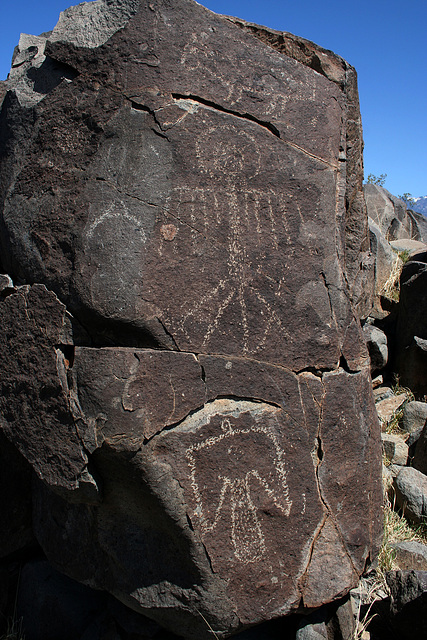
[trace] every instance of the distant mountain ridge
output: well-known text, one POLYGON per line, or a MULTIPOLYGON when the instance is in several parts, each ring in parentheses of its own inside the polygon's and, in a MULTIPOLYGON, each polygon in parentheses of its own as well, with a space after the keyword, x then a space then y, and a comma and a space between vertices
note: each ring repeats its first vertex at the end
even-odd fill
POLYGON ((422 196, 420 197, 414 198, 414 203, 413 205, 408 208, 410 208, 416 212, 423 214, 425 216, 427 216, 427 196, 422 196))

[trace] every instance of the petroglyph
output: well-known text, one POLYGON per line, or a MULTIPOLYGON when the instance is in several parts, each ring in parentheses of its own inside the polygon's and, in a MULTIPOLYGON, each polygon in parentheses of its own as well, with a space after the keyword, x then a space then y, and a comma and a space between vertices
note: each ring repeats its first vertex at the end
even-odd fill
POLYGON ((211 47, 208 34, 204 33, 197 34, 193 33, 188 43, 184 46, 181 56, 181 63, 189 70, 196 72, 203 69, 203 76, 209 75, 210 79, 224 92, 223 99, 230 106, 236 105, 249 97, 255 102, 260 101, 263 105, 263 110, 266 115, 276 116, 276 120, 280 120, 286 112, 290 103, 311 101, 316 102, 316 85, 308 86, 304 82, 288 77, 289 71, 285 69, 283 61, 275 53, 270 52, 272 67, 269 73, 259 73, 248 71, 248 66, 243 58, 235 72, 239 78, 239 82, 231 82, 219 71, 223 66, 220 53, 211 47), (284 91, 284 85, 288 90, 284 91))
MULTIPOLYGON (((252 418, 250 426, 237 426, 231 409, 227 416, 222 416, 220 433, 215 436, 210 436, 187 449, 186 456, 190 473, 190 481, 196 505, 194 511, 202 534, 207 534, 220 527, 229 528, 232 547, 236 559, 245 564, 261 561, 266 551, 266 542, 260 518, 259 503, 261 493, 281 516, 289 517, 292 504, 289 495, 285 465, 284 452, 272 427, 262 422, 262 414, 252 418), (248 468, 247 460, 256 461, 261 457, 269 459, 268 471, 260 471, 256 467, 248 468), (211 480, 215 486, 206 485, 206 468, 217 469, 216 478, 214 471, 211 480), (216 460, 221 460, 221 468, 216 465, 216 460), (203 482, 199 482, 199 475, 203 482)), ((233 401, 221 401, 231 406, 252 405, 256 403, 240 403, 233 401)), ((260 413, 259 404, 255 411, 260 413)), ((222 402, 217 400, 213 405, 222 402)))
POLYGON ((177 187, 169 199, 167 208, 173 210, 176 217, 189 225, 194 252, 202 252, 209 242, 208 230, 215 221, 225 242, 227 275, 190 306, 185 308, 177 326, 189 340, 188 327, 201 309, 205 310, 206 327, 201 347, 207 350, 210 340, 220 326, 222 316, 231 305, 236 305, 240 318, 239 327, 242 332, 242 351, 254 353, 262 349, 273 327, 281 332, 285 339, 290 339, 289 334, 274 306, 286 290, 286 275, 272 274, 275 301, 268 301, 257 289, 250 286, 251 273, 261 273, 268 278, 264 263, 265 256, 275 254, 279 248, 279 242, 290 246, 292 242, 283 203, 273 191, 250 188, 243 184, 237 188, 229 180, 225 188, 199 188, 177 187), (260 308, 260 315, 266 318, 258 345, 250 344, 250 320, 248 316, 248 297, 260 308), (249 260, 247 247, 254 244, 259 257, 259 261, 249 260))
POLYGON ((130 275, 141 260, 147 241, 147 235, 142 221, 132 214, 124 202, 120 200, 110 204, 108 208, 94 219, 87 227, 85 241, 87 258, 91 265, 91 299, 95 304, 104 299, 105 295, 104 286, 107 281, 111 283, 110 290, 111 297, 110 308, 114 313, 121 314, 129 310, 134 303, 130 302, 126 293, 131 279, 130 275), (127 239, 126 252, 123 252, 123 238, 127 239))
POLYGON ((209 177, 222 182, 224 179, 231 187, 240 182, 246 183, 250 179, 258 175, 261 169, 261 155, 254 136, 238 128, 233 127, 229 125, 217 126, 208 128, 201 138, 196 139, 196 154, 201 173, 207 173, 209 177), (213 140, 216 153, 212 153, 212 145, 206 144, 206 140, 213 140))
POLYGON ((135 226, 135 231, 139 234, 143 242, 146 243, 146 234, 140 222, 136 217, 129 213, 128 209, 123 201, 118 202, 113 202, 105 212, 97 218, 88 226, 87 233, 87 238, 91 239, 94 235, 98 226, 106 223, 110 223, 110 220, 115 220, 124 221, 135 226))

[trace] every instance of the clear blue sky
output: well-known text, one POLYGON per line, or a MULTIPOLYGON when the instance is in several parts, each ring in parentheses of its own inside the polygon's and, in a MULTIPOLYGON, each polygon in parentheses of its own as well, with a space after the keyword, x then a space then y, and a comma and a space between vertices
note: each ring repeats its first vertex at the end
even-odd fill
MULTIPOLYGON (((235 16, 280 30, 288 31, 308 39, 340 55, 357 68, 365 144, 365 175, 387 173, 385 186, 396 196, 408 191, 414 196, 427 196, 427 73, 426 69, 427 19, 427 0, 361 0, 350 2, 338 0, 212 0, 204 0, 201 4, 216 12, 235 16)), ((73 4, 72 0, 2 0, 0 38, 0 79, 6 79, 13 50, 18 41, 20 32, 36 34, 52 29, 56 22, 60 11, 73 4)))

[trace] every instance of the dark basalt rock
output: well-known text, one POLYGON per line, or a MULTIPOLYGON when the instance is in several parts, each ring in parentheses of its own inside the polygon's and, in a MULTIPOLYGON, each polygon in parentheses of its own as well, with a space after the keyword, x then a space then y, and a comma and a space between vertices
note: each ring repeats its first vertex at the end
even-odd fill
POLYGON ((394 369, 399 375, 402 384, 410 388, 417 399, 424 400, 427 395, 427 327, 425 319, 427 312, 427 254, 424 252, 413 256, 403 267, 400 279, 400 297, 397 322, 394 369))
POLYGON ((37 474, 33 484, 33 526, 38 541, 54 568, 87 585, 110 592, 127 606, 187 638, 210 637, 210 627, 220 636, 298 610, 312 609, 346 595, 377 552, 381 537, 380 432, 370 386, 369 358, 354 308, 369 308, 371 279, 363 269, 368 236, 361 182, 361 135, 354 69, 338 57, 307 42, 303 60, 297 37, 286 34, 284 50, 275 32, 215 15, 191 0, 138 2, 109 1, 68 9, 50 36, 41 40, 9 81, 1 112, 1 267, 15 278, 0 306, 2 325, 0 357, 0 425, 5 436, 37 474), (63 81, 53 86, 37 83, 46 60, 63 70, 63 81), (78 28, 91 14, 92 31, 78 28))
POLYGON ((427 620, 426 616, 427 606, 427 571, 391 571, 386 574, 386 578, 391 594, 391 613, 393 614, 392 625, 392 630, 401 638, 405 640, 421 640, 426 637, 427 629, 427 620))

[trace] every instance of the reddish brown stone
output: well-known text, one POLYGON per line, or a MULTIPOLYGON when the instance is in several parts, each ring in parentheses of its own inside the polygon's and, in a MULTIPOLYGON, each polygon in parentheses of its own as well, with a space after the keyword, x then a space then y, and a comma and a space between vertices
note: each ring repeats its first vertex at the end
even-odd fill
POLYGON ((206 392, 200 365, 194 355, 165 351, 118 349, 92 349, 77 347, 74 373, 83 415, 89 413, 90 419, 85 428, 90 429, 89 424, 96 424, 96 446, 100 446, 105 438, 110 443, 117 443, 123 440, 127 447, 139 448, 144 442, 159 432, 180 422, 193 410, 204 405, 206 397, 206 392))
POLYGON ((124 603, 187 638, 210 637, 209 627, 221 636, 304 607, 317 607, 348 592, 376 552, 380 535, 381 507, 379 430, 371 393, 368 357, 351 301, 368 306, 369 287, 360 295, 368 230, 361 187, 361 139, 355 73, 341 58, 288 35, 281 38, 262 28, 243 28, 191 1, 111 2, 75 7, 46 44, 46 69, 64 70, 39 94, 42 69, 30 66, 25 93, 7 93, 1 112, 1 265, 17 283, 41 281, 46 285, 13 289, 0 305, 2 327, 0 423, 5 435, 38 473, 33 492, 35 534, 51 563, 69 576, 111 593, 124 603), (95 32, 77 28, 91 14, 95 32))
MULTIPOLYGON (((336 366, 351 314, 340 255, 346 242, 339 222, 345 215, 342 140, 345 134, 346 93, 332 71, 333 81, 267 45, 235 25, 193 3, 183 0, 166 9, 160 1, 146 6, 100 48, 78 48, 64 41, 48 44, 46 52, 59 63, 75 69, 81 74, 66 86, 57 87, 35 107, 36 124, 21 171, 10 187, 3 214, 12 242, 6 245, 6 268, 18 263, 26 278, 37 278, 56 291, 80 320, 91 327, 95 342, 139 346, 158 346, 196 352, 243 355, 301 370, 312 365, 327 369, 336 366), (21 213, 18 227, 13 213, 18 207, 21 213)), ((7 108, 3 117, 13 117, 7 108)))
MULTIPOLYGON (((374 515, 380 507, 382 493, 374 471, 377 458, 375 417, 373 405, 363 406, 369 387, 369 373, 348 374, 342 370, 320 377, 306 372, 297 376, 282 368, 241 358, 206 356, 148 350, 77 348, 73 372, 80 399, 82 440, 90 440, 90 426, 96 424, 96 448, 93 457, 98 474, 103 478, 103 502, 88 514, 86 507, 73 506, 73 513, 43 492, 38 497, 40 518, 47 508, 55 514, 54 530, 65 517, 71 552, 64 569, 78 580, 87 580, 89 557, 98 587, 112 591, 123 601, 165 624, 161 607, 153 603, 153 582, 146 584, 147 571, 159 584, 168 579, 173 585, 165 600, 181 616, 189 597, 214 627, 230 629, 294 610, 300 603, 313 608, 342 595, 354 584, 376 550, 382 528, 374 515), (78 531, 84 526, 91 532, 83 546, 84 563, 71 560, 78 531), (156 553, 135 566, 135 556, 163 536, 164 559, 156 553), (170 535, 181 537, 184 545, 175 548, 175 569, 180 566, 185 585, 170 565, 170 535), (115 565, 117 556, 130 579, 125 580, 115 565), (132 530, 132 537, 125 542, 119 531, 132 530), (90 540, 102 538, 102 551, 90 540), (136 597, 129 592, 130 581, 138 590, 136 597), (102 577, 102 567, 108 566, 107 577, 102 577), (364 415, 369 415, 372 425, 368 428, 364 415), (352 390, 348 402, 341 397, 352 390), (356 397, 359 409, 352 406, 356 397)), ((64 557, 51 529, 36 521, 37 536, 54 565, 64 568, 64 557)), ((204 633, 197 623, 188 635, 204 633)))
POLYGON ((334 517, 341 537, 345 545, 353 566, 357 572, 362 572, 365 565, 377 554, 382 534, 382 521, 377 515, 382 504, 380 428, 370 388, 370 378, 366 373, 350 374, 341 371, 325 374, 324 379, 325 395, 323 401, 319 437, 322 459, 319 465, 318 474, 322 497, 334 517), (364 516, 363 521, 360 516, 363 511, 364 516))
POLYGON ((43 480, 51 485, 71 489, 77 488, 81 474, 86 467, 87 461, 70 409, 66 373, 67 365, 60 347, 65 338, 65 307, 52 292, 47 291, 43 284, 31 287, 23 287, 0 303, 0 324, 2 328, 0 336, 0 399, 1 427, 4 434, 17 448, 43 480))

